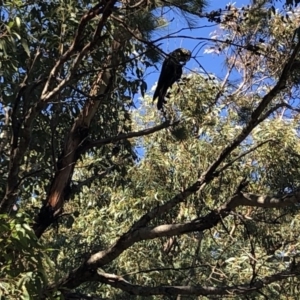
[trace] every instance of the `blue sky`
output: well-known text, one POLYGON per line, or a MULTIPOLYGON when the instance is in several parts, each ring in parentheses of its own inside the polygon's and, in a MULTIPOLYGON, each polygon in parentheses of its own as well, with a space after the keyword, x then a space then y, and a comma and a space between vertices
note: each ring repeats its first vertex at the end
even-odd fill
MULTIPOLYGON (((197 21, 197 29, 188 29, 181 32, 177 35, 190 37, 188 38, 169 38, 159 41, 163 44, 159 46, 164 52, 168 53, 179 47, 183 47, 192 51, 199 43, 199 40, 193 39, 198 37, 205 38, 210 38, 210 33, 217 29, 218 25, 214 23, 210 23, 204 18, 199 18, 195 17, 194 20, 197 21)), ((223 64, 224 58, 215 54, 204 54, 203 51, 207 48, 203 46, 197 55, 197 59, 208 73, 213 74, 220 78, 222 78, 226 70, 223 64)), ((171 34, 189 26, 179 14, 174 14, 174 11, 165 8, 165 11, 169 11, 165 16, 170 20, 172 20, 169 25, 157 31, 153 36, 153 40, 171 34)), ((148 67, 145 78, 149 89, 147 91, 150 95, 153 91, 152 88, 157 81, 160 73, 162 61, 156 65, 158 69, 148 67)), ((208 12, 219 9, 225 9, 225 5, 229 5, 230 1, 218 0, 219 1, 212 0, 208 0, 209 2, 207 7, 204 12, 208 12)), ((188 73, 192 70, 197 72, 201 71, 198 62, 191 58, 184 69, 184 73, 188 73)), ((239 0, 240 1, 233 2, 237 8, 250 4, 251 1, 239 0)), ((135 102, 136 107, 139 107, 139 103, 143 101, 141 95, 136 95, 135 102)), ((141 158, 144 154, 144 148, 136 148, 138 156, 141 158)), ((191 54, 194 56, 200 48, 198 48, 191 54)), ((153 105, 153 109, 156 109, 156 105, 153 105)))
MULTIPOLYGON (((172 51, 177 48, 182 47, 192 51, 198 44, 198 48, 193 53, 194 56, 199 49, 199 40, 195 40, 196 37, 209 38, 210 33, 219 27, 214 23, 208 23, 205 18, 196 18, 195 16, 194 20, 197 21, 197 29, 187 29, 176 34, 182 36, 187 36, 190 38, 167 38, 162 41, 161 49, 167 53, 172 51)), ((223 63, 223 59, 215 54, 204 54, 203 51, 207 47, 203 46, 197 55, 197 59, 208 73, 213 73, 221 78, 225 71, 223 63)), ((154 34, 153 39, 154 39, 168 35, 188 26, 183 17, 180 17, 179 14, 174 14, 174 11, 169 11, 166 15, 169 20, 172 20, 168 26, 159 30, 154 34)), ((225 6, 230 3, 234 3, 237 8, 250 4, 251 1, 242 0, 231 2, 227 0, 217 0, 219 1, 210 0, 206 9, 205 12, 209 12, 213 10, 221 9, 225 9, 225 6)), ((153 68, 154 69, 147 70, 146 80, 148 85, 148 91, 150 91, 153 85, 158 79, 162 62, 157 65, 159 71, 153 68)), ((187 73, 191 70, 200 69, 198 62, 191 58, 184 71, 187 73)))

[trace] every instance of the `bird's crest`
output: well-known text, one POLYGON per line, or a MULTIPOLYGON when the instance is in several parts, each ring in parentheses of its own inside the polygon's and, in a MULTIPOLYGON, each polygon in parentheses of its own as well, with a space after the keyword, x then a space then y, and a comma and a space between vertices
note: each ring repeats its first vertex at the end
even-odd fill
POLYGON ((176 49, 168 55, 175 58, 177 61, 186 63, 186 62, 190 60, 191 56, 191 51, 188 50, 184 48, 180 48, 176 49))

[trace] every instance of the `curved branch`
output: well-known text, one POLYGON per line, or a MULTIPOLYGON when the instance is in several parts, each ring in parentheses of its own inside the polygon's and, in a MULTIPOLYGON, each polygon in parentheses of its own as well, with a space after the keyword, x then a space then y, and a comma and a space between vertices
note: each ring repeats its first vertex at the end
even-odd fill
POLYGON ((96 141, 91 142, 81 148, 80 153, 82 153, 94 147, 98 147, 104 145, 117 142, 118 141, 135 137, 145 136, 161 130, 162 129, 174 126, 179 124, 180 121, 176 121, 172 123, 168 120, 161 124, 153 127, 135 132, 131 132, 126 134, 121 134, 117 136, 111 137, 96 141))
POLYGON ((296 205, 300 203, 300 191, 295 193, 285 195, 281 197, 276 197, 261 195, 250 194, 241 192, 235 195, 226 203, 218 209, 211 212, 205 216, 194 220, 192 222, 180 224, 171 224, 161 225, 154 227, 142 227, 135 230, 131 230, 126 233, 114 244, 109 248, 104 251, 99 252, 91 256, 87 263, 91 267, 100 267, 110 262, 135 243, 144 240, 152 239, 160 237, 167 237, 197 231, 202 231, 210 229, 218 224, 223 219, 230 214, 232 210, 239 206, 251 206, 267 208, 279 208, 296 205))

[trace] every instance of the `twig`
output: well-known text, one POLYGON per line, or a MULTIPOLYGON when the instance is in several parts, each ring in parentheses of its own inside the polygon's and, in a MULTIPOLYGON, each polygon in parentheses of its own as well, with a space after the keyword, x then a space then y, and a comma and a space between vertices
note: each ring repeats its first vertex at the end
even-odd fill
POLYGON ((222 172, 229 167, 238 160, 250 153, 254 151, 263 145, 270 142, 274 141, 273 139, 269 139, 267 140, 262 142, 251 148, 238 156, 234 159, 232 160, 214 173, 214 176, 217 176, 222 172))
POLYGON ((112 137, 107 138, 100 140, 91 142, 86 145, 85 145, 80 149, 80 153, 82 153, 94 147, 97 147, 112 143, 114 143, 118 141, 135 137, 137 137, 149 135, 162 129, 177 125, 178 125, 180 121, 176 121, 172 123, 169 121, 165 121, 165 122, 161 124, 154 127, 135 132, 131 132, 126 134, 122 134, 112 137))

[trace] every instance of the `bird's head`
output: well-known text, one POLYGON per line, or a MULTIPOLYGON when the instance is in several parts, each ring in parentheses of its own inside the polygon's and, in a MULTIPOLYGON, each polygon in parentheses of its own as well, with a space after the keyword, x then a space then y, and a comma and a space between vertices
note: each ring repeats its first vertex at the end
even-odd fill
POLYGON ((185 63, 190 60, 191 56, 191 51, 188 50, 184 48, 179 48, 170 53, 170 55, 176 59, 177 61, 185 63))

